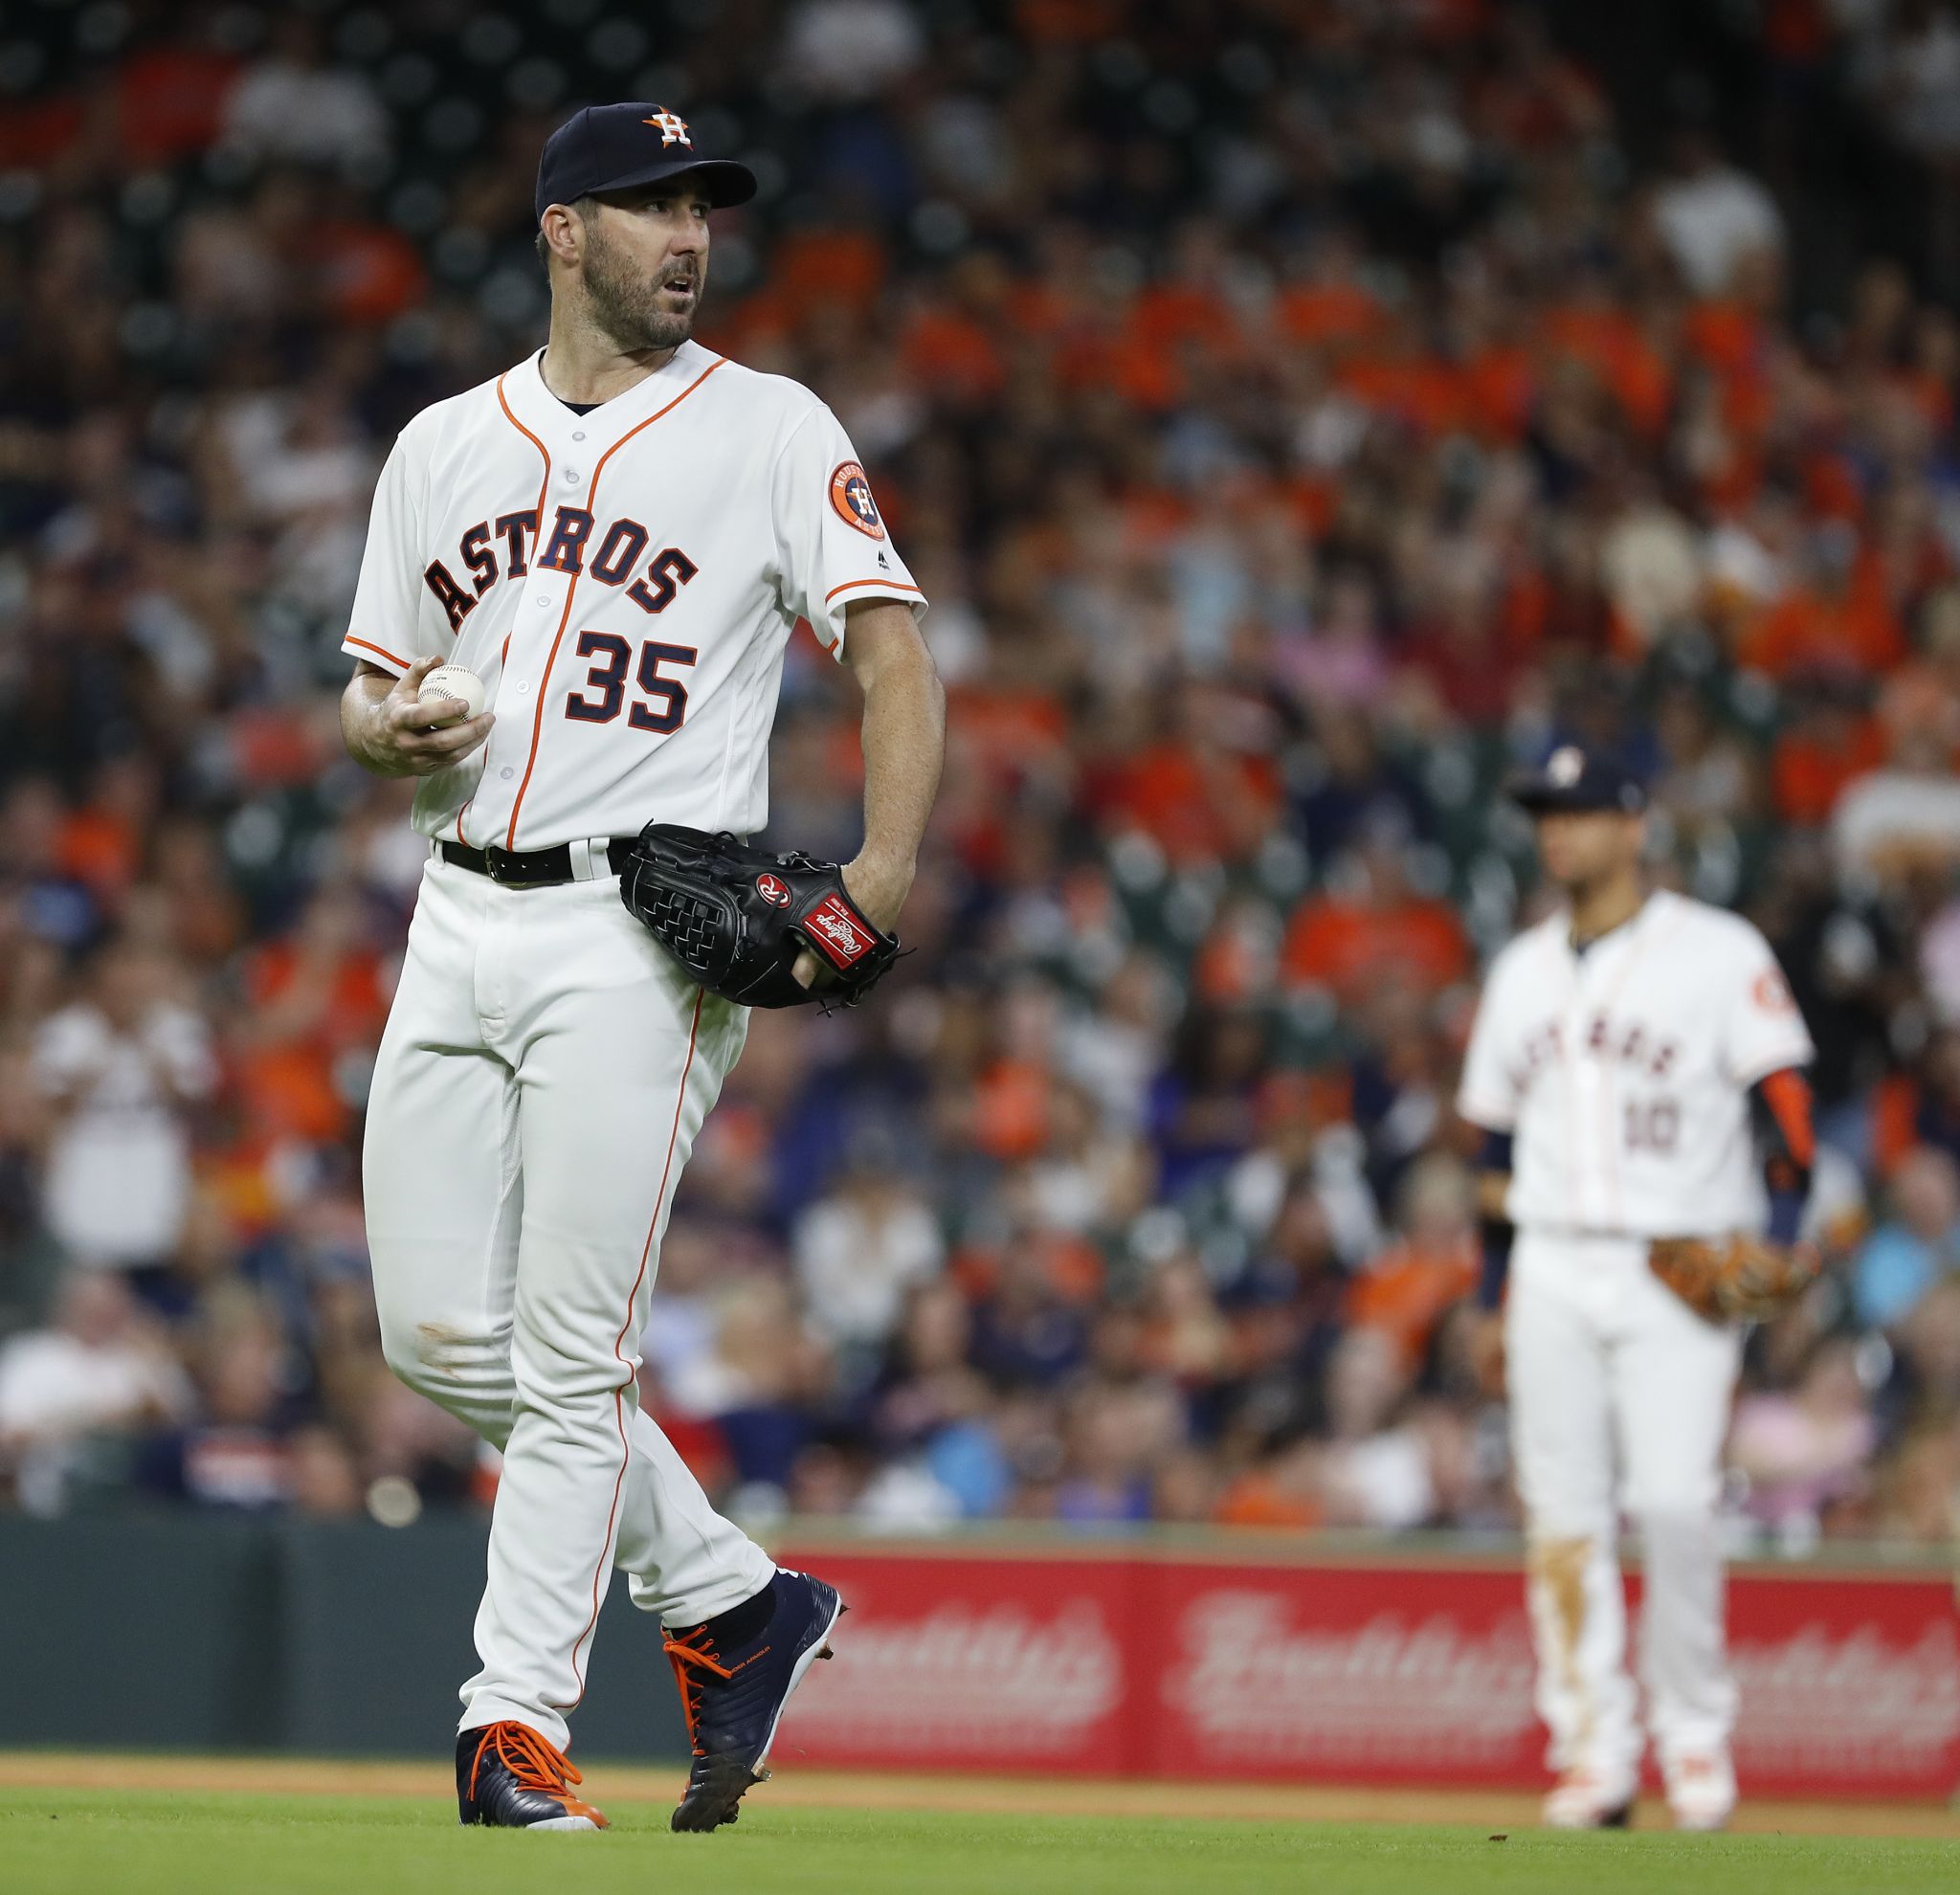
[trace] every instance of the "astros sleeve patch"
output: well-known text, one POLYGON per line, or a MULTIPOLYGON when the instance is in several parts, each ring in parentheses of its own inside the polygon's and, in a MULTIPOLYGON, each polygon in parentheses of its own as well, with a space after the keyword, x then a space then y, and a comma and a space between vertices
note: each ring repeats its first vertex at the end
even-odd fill
POLYGON ((923 612, 924 596, 892 543, 869 479, 843 428, 826 407, 810 413, 786 443, 775 472, 772 500, 779 553, 778 567, 783 606, 791 614, 807 620, 819 643, 841 658, 847 610, 855 602, 887 598, 923 612))
POLYGON ((865 474, 856 460, 846 460, 834 469, 829 484, 831 504, 845 523, 877 541, 884 541, 886 534, 865 474))

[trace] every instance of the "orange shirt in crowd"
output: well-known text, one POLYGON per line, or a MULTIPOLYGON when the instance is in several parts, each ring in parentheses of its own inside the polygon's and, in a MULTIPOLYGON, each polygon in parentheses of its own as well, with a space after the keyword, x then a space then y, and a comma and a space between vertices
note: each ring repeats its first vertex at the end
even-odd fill
POLYGON ((1055 699, 1035 686, 999 683, 956 683, 948 688, 948 724, 957 730, 961 744, 975 750, 999 770, 1014 772, 1065 762, 1069 730, 1066 709, 1055 699))
POLYGON ((1102 777, 1097 799, 1103 814, 1148 833, 1174 863, 1238 858, 1270 828, 1282 801, 1282 784, 1277 761, 1267 755, 1201 754, 1191 746, 1167 740, 1115 762, 1102 777))
POLYGON ((1519 346, 1493 344, 1471 356, 1461 368, 1461 401, 1467 419, 1486 438, 1504 441, 1522 440, 1528 427, 1538 394, 1537 373, 1528 350, 1519 346))
POLYGON ((1291 342, 1305 346, 1354 342, 1373 333, 1383 318, 1382 306, 1375 297, 1357 283, 1334 281, 1299 284, 1281 293, 1277 301, 1276 321, 1280 333, 1291 342))
POLYGON ((1125 11, 1124 0, 1017 0, 1014 10, 1015 35, 1045 45, 1087 47, 1108 37, 1122 28, 1125 11))
POLYGON ((1738 662, 1780 680, 1805 668, 1841 668, 1850 663, 1867 675, 1884 671, 1905 655, 1904 635, 1875 562, 1862 559, 1841 596, 1833 598, 1805 588, 1793 589, 1743 629, 1736 653, 1738 662))
POLYGON ((1766 340, 1766 331, 1758 315, 1745 303, 1728 300, 1711 300, 1699 302, 1685 317, 1684 338, 1690 347, 1711 368, 1726 376, 1741 374, 1761 359, 1766 340))
POLYGON ((70 812, 61 824, 56 846, 56 860, 62 873, 84 884, 112 906, 135 880, 142 864, 143 838, 127 815, 97 805, 70 812))
POLYGON ((1901 392, 1924 416, 1928 426, 1936 435, 1945 435, 1953 426, 1955 408, 1953 390, 1943 376, 1924 370, 1902 371, 1896 379, 1901 392))
POLYGON ((870 312, 884 285, 888 264, 886 253, 875 235, 861 229, 827 227, 787 234, 773 247, 769 288, 784 311, 792 312, 819 306, 842 307, 860 316, 870 312))
POLYGON ((1438 434, 1456 426, 1462 417, 1466 389, 1460 375, 1446 363, 1431 354, 1359 353, 1343 366, 1336 377, 1337 385, 1361 404, 1426 433, 1438 434))
POLYGON ((1870 1146, 1872 1169, 1880 1180, 1890 1180, 1901 1165, 1926 1143, 1919 1117, 1927 1102, 1922 1082, 1913 1073, 1901 1071, 1885 1075, 1874 1085, 1870 1097, 1870 1146))
POLYGON ((345 219, 322 224, 313 231, 310 246, 320 271, 323 295, 341 320, 354 325, 385 323, 423 301, 428 281, 417 250, 402 233, 383 224, 345 219))
POLYGON ((1445 903, 1411 897, 1391 906, 1377 907, 1325 893, 1310 897, 1295 911, 1281 952, 1282 974, 1290 985, 1321 985, 1345 997, 1363 992, 1376 979, 1389 972, 1409 975, 1427 991, 1437 991, 1467 976, 1471 963, 1469 945, 1455 912, 1445 903))
POLYGON ((1046 1069, 1031 1061, 1003 1058, 996 1060, 980 1075, 973 1088, 971 1130, 974 1143, 989 1155, 1005 1162, 1036 1156, 1048 1139, 1050 1081, 1046 1069))
POLYGON ((1615 398, 1631 425, 1643 435, 1658 436, 1665 428, 1673 397, 1672 376, 1667 362, 1625 310, 1602 304, 1577 303, 1548 311, 1541 329, 1548 346, 1587 365, 1615 398))
POLYGON ((325 971, 309 967, 299 946, 291 941, 275 941, 250 956, 245 970, 246 994, 255 1011, 288 996, 302 978, 316 982, 317 1004, 308 1025, 287 1037, 248 1041, 239 1057, 237 1079, 241 1095, 259 1123, 305 1140, 327 1141, 345 1136, 350 1114, 337 1082, 336 1064, 343 1052, 375 1045, 387 1015, 388 998, 378 957, 363 948, 344 951, 325 971))
POLYGON ((1845 743, 1832 743, 1795 729, 1784 733, 1775 745, 1771 767, 1771 794, 1778 815, 1793 824, 1812 826, 1826 822, 1845 784, 1880 766, 1885 758, 1885 742, 1877 722, 1864 718, 1852 726, 1845 743))
POLYGON ((1391 1247, 1350 1284, 1345 1316, 1351 1325, 1381 1330, 1394 1342, 1405 1371, 1414 1369, 1426 1352, 1442 1314, 1476 1288, 1481 1274, 1476 1240, 1467 1233, 1456 1241, 1435 1247, 1405 1240, 1391 1247))
POLYGON ((1220 296, 1194 283, 1169 282, 1152 286, 1137 299, 1129 319, 1129 330, 1138 340, 1152 346, 1170 347, 1192 342, 1214 347, 1235 347, 1238 336, 1231 309, 1220 296))
POLYGON ((119 139, 124 154, 136 165, 167 166, 208 149, 222 132, 225 103, 239 76, 241 62, 230 56, 201 47, 159 45, 146 48, 124 62, 115 77, 119 139))
POLYGON ((1849 459, 1840 453, 1820 451, 1806 457, 1802 464, 1803 503, 1815 521, 1835 520, 1858 523, 1864 511, 1864 495, 1857 474, 1849 459))
POLYGON ((920 386, 949 393, 972 403, 996 397, 1005 389, 1007 374, 995 333, 959 310, 938 308, 920 311, 909 323, 901 341, 901 355, 907 369, 920 386))
POLYGON ((1257 1469, 1245 1472, 1233 1481, 1222 1497, 1214 1516, 1217 1524, 1237 1527, 1303 1530, 1322 1526, 1325 1514, 1315 1496, 1284 1486, 1270 1474, 1257 1469))

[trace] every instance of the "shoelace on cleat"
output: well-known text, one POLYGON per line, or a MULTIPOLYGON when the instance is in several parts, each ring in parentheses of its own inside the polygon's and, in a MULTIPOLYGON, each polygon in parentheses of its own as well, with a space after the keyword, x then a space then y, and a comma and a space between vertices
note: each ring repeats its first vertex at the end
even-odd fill
POLYGON ((473 1761, 468 1793, 475 1799, 478 1776, 485 1751, 493 1752, 522 1789, 566 1799, 569 1786, 583 1782, 581 1773, 566 1756, 526 1725, 506 1721, 487 1726, 473 1761))
POLYGON ((704 1626, 682 1638, 666 1637, 662 1648, 672 1663, 683 1706, 683 1713, 692 1751, 697 1756, 702 1754, 697 1729, 699 1703, 705 1681, 699 1673, 707 1673, 725 1682, 770 1650, 767 1644, 733 1668, 715 1658, 711 1637, 704 1626))

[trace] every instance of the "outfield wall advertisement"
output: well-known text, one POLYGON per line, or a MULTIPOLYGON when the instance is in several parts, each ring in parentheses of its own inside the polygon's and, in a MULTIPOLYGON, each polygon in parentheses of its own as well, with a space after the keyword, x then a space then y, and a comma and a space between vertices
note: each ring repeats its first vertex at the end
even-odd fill
MULTIPOLYGON (((1079 1557, 825 1548, 805 1557, 843 1590, 853 1608, 838 1636, 850 1662, 816 1667, 785 1720, 782 1754, 825 1764, 1411 1784, 1532 1786, 1545 1781, 1543 1732, 1532 1708, 1532 1661, 1521 1574, 1493 1565, 1260 1564, 1120 1556, 1079 1557)), ((1743 1572, 1730 1582, 1729 1633, 1744 1702, 1735 1747, 1744 1790, 1775 1795, 1945 1797, 1960 1788, 1960 1624, 1952 1584, 1938 1578, 1743 1572)))

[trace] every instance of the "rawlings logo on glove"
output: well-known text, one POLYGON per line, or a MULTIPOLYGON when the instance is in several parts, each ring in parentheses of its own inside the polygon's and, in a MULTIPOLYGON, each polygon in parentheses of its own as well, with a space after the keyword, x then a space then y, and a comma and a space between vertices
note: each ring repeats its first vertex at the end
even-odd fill
POLYGON ((1663 1237, 1651 1241, 1647 1258, 1653 1273, 1702 1317, 1713 1322, 1764 1319, 1772 1316, 1801 1294, 1819 1274, 1822 1260, 1815 1246, 1803 1241, 1787 1247, 1749 1233, 1715 1237, 1663 1237))
POLYGON ((619 879, 622 902, 701 986, 742 1005, 776 1008, 809 1003, 856 1005, 898 958, 899 939, 879 929, 851 901, 838 865, 793 852, 779 856, 748 847, 727 833, 710 834, 680 825, 654 823, 643 829, 619 879), (804 948, 812 949, 829 971, 820 985, 807 987, 794 977, 792 967, 804 948))
POLYGON ((876 945, 877 931, 849 906, 839 885, 839 893, 823 898, 809 913, 808 922, 813 944, 835 968, 847 969, 876 945))

